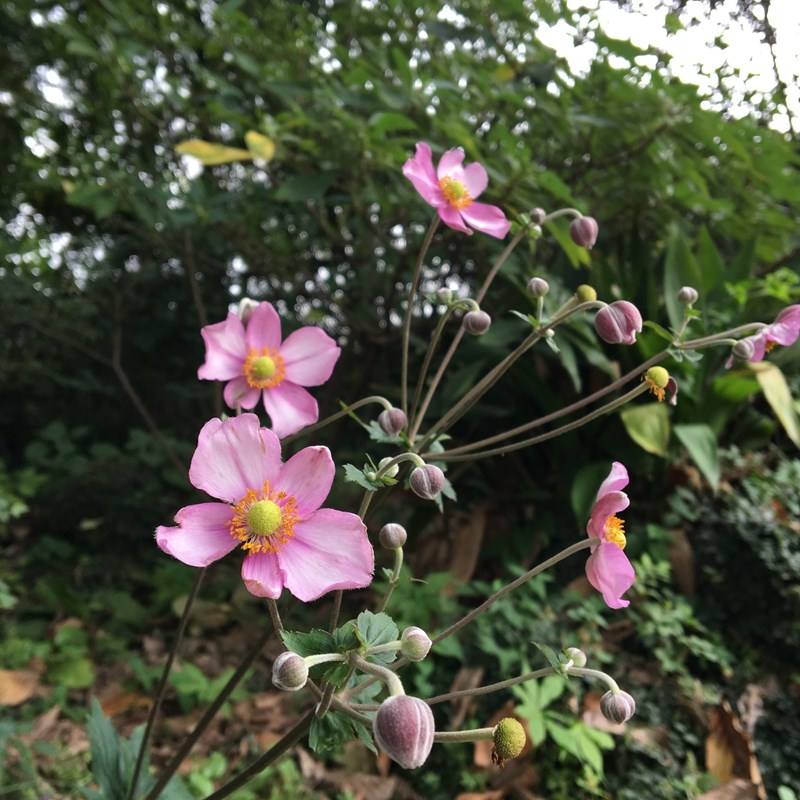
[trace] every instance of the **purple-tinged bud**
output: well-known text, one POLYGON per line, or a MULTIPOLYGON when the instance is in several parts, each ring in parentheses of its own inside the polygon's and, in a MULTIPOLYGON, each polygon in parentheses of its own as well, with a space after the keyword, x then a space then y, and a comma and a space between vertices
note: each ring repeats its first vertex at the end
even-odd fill
POLYGON ((743 339, 736 342, 732 349, 733 356, 738 359, 744 361, 749 361, 755 353, 755 345, 751 337, 743 339))
POLYGON ((548 294, 550 287, 547 281, 540 277, 533 277, 527 284, 528 291, 535 297, 540 298, 548 294))
POLYGON ((574 243, 587 249, 591 249, 596 242, 599 232, 599 228, 598 224, 594 218, 587 216, 583 216, 574 219, 570 226, 569 232, 574 243))
POLYGON ((466 331, 472 335, 479 336, 485 334, 489 329, 491 325, 491 318, 489 314, 481 310, 468 312, 464 317, 463 324, 466 331))
POLYGON ((379 530, 379 540, 382 546, 387 549, 394 550, 404 546, 407 540, 407 533, 405 528, 401 525, 397 523, 387 523, 379 530))
POLYGON ((527 742, 527 736, 524 728, 520 722, 512 717, 506 717, 495 726, 493 736, 494 746, 492 754, 492 762, 502 765, 507 760, 516 758, 521 754, 527 742))
POLYGON ((532 223, 536 225, 542 225, 546 217, 546 212, 543 208, 537 207, 530 211, 529 217, 530 217, 532 223))
POLYGON ((401 409, 393 407, 385 410, 379 414, 378 419, 379 426, 387 435, 396 436, 407 426, 408 422, 407 416, 401 409))
POLYGON ((575 295, 580 302, 594 302, 597 298, 597 293, 593 286, 585 284, 581 284, 576 289, 575 295))
POLYGON ((247 325, 251 316, 260 303, 257 301, 247 297, 243 297, 239 302, 237 312, 243 324, 247 325))
POLYGON ((309 671, 304 659, 296 653, 289 651, 285 651, 278 656, 273 663, 272 672, 272 682, 278 688, 285 691, 298 691, 306 685, 309 671))
POLYGON ((565 657, 572 661, 572 666, 580 668, 584 667, 587 662, 586 654, 580 649, 576 647, 569 647, 564 650, 565 657))
POLYGON ((405 769, 414 769, 423 765, 431 752, 435 729, 434 717, 430 708, 423 700, 405 695, 397 695, 388 698, 380 705, 373 722, 373 734, 378 747, 397 763, 405 769))
POLYGON ((453 298, 453 291, 447 287, 443 287, 438 289, 436 293, 437 300, 443 305, 447 305, 451 303, 453 298))
POLYGON ((683 304, 687 306, 693 306, 697 301, 699 297, 699 293, 694 287, 688 286, 683 286, 678 293, 678 300, 683 304))
POLYGON ((412 491, 420 497, 424 499, 433 500, 438 496, 444 486, 445 478, 444 474, 441 469, 433 465, 425 465, 415 468, 411 473, 409 481, 412 491))
POLYGON ((432 646, 432 642, 426 632, 420 628, 415 626, 406 627, 401 636, 401 645, 400 650, 402 655, 412 661, 421 661, 426 657, 432 646))
POLYGON ((677 382, 674 378, 670 376, 667 383, 666 387, 667 403, 672 406, 677 406, 677 396, 679 391, 679 387, 677 382))
POLYGON ((594 322, 596 331, 600 338, 611 344, 632 344, 636 342, 636 334, 642 330, 642 317, 636 306, 627 301, 616 301, 598 311, 594 322))
POLYGON ((600 708, 603 715, 606 719, 617 724, 621 724, 626 722, 633 717, 636 709, 636 704, 634 698, 626 692, 620 690, 615 692, 611 691, 606 692, 602 697, 600 701, 600 708))

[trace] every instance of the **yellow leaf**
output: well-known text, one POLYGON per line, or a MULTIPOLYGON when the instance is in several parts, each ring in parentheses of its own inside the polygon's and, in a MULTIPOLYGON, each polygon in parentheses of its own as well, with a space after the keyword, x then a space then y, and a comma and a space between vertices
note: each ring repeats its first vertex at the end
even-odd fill
POLYGON ((253 158, 265 161, 269 161, 273 158, 275 151, 275 145, 273 140, 255 131, 246 131, 245 138, 246 144, 253 158))
POLYGON ((249 150, 229 147, 221 144, 214 143, 199 139, 189 139, 178 144, 175 149, 179 154, 188 155, 198 158, 204 165, 215 165, 244 160, 250 160, 253 156, 249 150))
POLYGON ((771 362, 764 361, 748 364, 754 372, 766 399, 791 440, 796 446, 800 448, 800 422, 794 407, 791 392, 784 375, 778 366, 771 362))

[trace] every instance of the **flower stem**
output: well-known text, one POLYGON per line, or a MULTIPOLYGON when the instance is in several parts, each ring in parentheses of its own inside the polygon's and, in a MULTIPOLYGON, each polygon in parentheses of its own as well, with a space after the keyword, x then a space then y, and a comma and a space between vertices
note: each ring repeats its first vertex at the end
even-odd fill
POLYGON ((569 675, 586 678, 591 678, 599 680, 603 682, 608 686, 610 690, 616 693, 620 691, 619 686, 613 678, 607 674, 599 670, 583 668, 572 667, 566 670, 569 675))
POLYGON ((407 414, 408 408, 408 366, 410 333, 413 305, 415 299, 424 261, 439 223, 439 218, 437 213, 433 218, 423 241, 418 257, 409 293, 403 329, 402 344, 401 389, 401 408, 407 414))
POLYGON ((435 742, 444 743, 453 743, 474 742, 493 739, 495 727, 487 727, 484 728, 456 731, 447 731, 435 732, 433 737, 435 742))
POLYGON ((393 406, 385 397, 377 396, 369 396, 345 406, 339 411, 310 426, 309 426, 294 434, 283 439, 282 443, 287 444, 302 436, 313 433, 342 418, 342 417, 351 415, 354 411, 364 406, 371 404, 381 404, 385 409, 389 409, 393 406))
POLYGON ((127 795, 127 800, 132 800, 138 788, 139 779, 145 756, 153 729, 165 692, 169 675, 177 652, 180 646, 191 611, 206 573, 205 567, 198 571, 193 585, 184 607, 175 639, 164 666, 153 703, 149 712, 127 795))
POLYGON ((751 331, 758 330, 767 327, 765 323, 757 322, 749 323, 711 335, 692 340, 686 341, 679 345, 680 349, 693 349, 714 343, 719 340, 725 338, 731 338, 751 331))
POLYGON ((310 668, 319 664, 331 662, 342 662, 347 660, 347 658, 344 654, 338 653, 323 653, 310 656, 306 656, 304 659, 306 666, 310 668))
POLYGON ((387 607, 390 599, 395 588, 399 582, 403 561, 403 548, 399 547, 394 550, 395 557, 392 574, 389 580, 389 584, 387 592, 380 607, 379 612, 383 612, 387 607))
POLYGON ((363 672, 370 674, 380 679, 388 688, 390 696, 404 695, 405 691, 401 681, 395 673, 387 668, 370 662, 355 653, 351 653, 350 658, 351 662, 355 667, 363 672))

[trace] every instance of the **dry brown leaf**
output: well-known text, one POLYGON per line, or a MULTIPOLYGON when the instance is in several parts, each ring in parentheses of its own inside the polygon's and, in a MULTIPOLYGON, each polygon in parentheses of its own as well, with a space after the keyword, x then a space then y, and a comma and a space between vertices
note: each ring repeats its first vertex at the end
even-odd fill
POLYGON ((37 672, 30 670, 0 670, 0 705, 11 706, 17 706, 31 698, 39 688, 39 676, 37 672))
POLYGON ((671 540, 669 547, 669 559, 672 569, 672 573, 679 588, 684 595, 691 597, 695 595, 696 583, 695 560, 692 546, 686 533, 683 529, 673 529, 670 532, 671 540))
POLYGON ((760 796, 757 787, 751 782, 745 779, 736 779, 714 789, 699 796, 696 800, 757 800, 760 796))
POLYGON ((731 782, 736 778, 744 778, 756 787, 758 799, 767 800, 757 761, 755 757, 752 738, 746 731, 728 703, 724 701, 720 706, 711 709, 709 713, 709 722, 710 732, 705 744, 706 760, 706 769, 723 784, 731 782))
POLYGON ((101 705, 102 709, 106 716, 113 717, 125 712, 133 708, 148 708, 150 704, 150 698, 142 694, 128 691, 116 691, 101 699, 101 705))
MULTIPOLYGON (((480 685, 484 672, 483 668, 479 667, 461 667, 457 673, 449 689, 450 692, 459 691, 476 688, 480 685)), ((474 701, 473 697, 465 697, 452 701, 454 710, 451 725, 451 729, 458 729, 461 725, 474 701)))
POLYGON ((460 582, 467 582, 472 579, 477 565, 486 526, 486 507, 472 507, 468 513, 455 513, 452 528, 454 532, 452 547, 452 560, 449 567, 451 574, 460 582))
POLYGON ((41 740, 47 737, 55 727, 60 715, 60 707, 55 705, 35 719, 30 731, 23 737, 26 742, 30 743, 41 740))
POLYGON ((456 798, 456 800, 503 800, 507 794, 507 790, 502 789, 484 792, 472 792, 459 794, 456 798))

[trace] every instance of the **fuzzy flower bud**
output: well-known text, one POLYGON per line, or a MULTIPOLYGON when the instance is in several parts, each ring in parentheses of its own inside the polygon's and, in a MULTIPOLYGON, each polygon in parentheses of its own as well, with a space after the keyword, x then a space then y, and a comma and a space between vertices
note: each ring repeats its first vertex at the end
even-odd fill
POLYGON ((491 325, 491 318, 489 314, 481 310, 468 312, 464 317, 463 322, 465 330, 472 335, 479 336, 485 334, 489 329, 491 325))
POLYGON ((528 290, 533 296, 538 298, 543 297, 549 292, 549 283, 541 277, 534 277, 528 282, 527 286, 528 290))
POLYGON ((573 220, 570 226, 569 232, 574 243, 587 249, 591 249, 596 242, 599 232, 599 228, 598 224, 594 218, 587 216, 582 216, 573 220))
POLYGON ((278 656, 273 663, 272 674, 272 682, 279 689, 286 691, 298 691, 306 685, 309 671, 304 659, 296 653, 289 651, 285 651, 278 656))
POLYGON ((563 651, 566 657, 573 662, 573 666, 576 667, 581 668, 585 666, 587 662, 586 654, 580 649, 576 647, 568 647, 563 651))
POLYGON ((378 747, 397 763, 405 769, 414 769, 424 765, 432 749, 435 726, 431 709, 423 700, 405 695, 395 695, 384 700, 377 712, 373 722, 373 735, 378 747))
MULTIPOLYGON (((395 463, 382 473, 383 477, 393 478, 397 476, 399 472, 399 464, 395 463)), ((378 463, 379 470, 382 470, 393 461, 393 457, 384 457, 378 463)))
POLYGON ((527 737, 524 728, 519 721, 510 716, 501 720, 495 727, 493 736, 494 744, 492 759, 495 763, 501 764, 505 761, 519 756, 526 745, 527 737))
POLYGON ((409 479, 411 490, 420 497, 424 499, 434 500, 441 491, 444 485, 445 478, 442 470, 434 465, 424 465, 413 470, 409 479))
POLYGON ((537 225, 541 225, 544 221, 546 217, 546 212, 543 208, 537 207, 530 211, 529 215, 531 220, 533 224, 537 225))
POLYGON ((405 545, 407 538, 407 533, 405 528, 401 525, 397 523, 387 523, 379 530, 379 541, 384 548, 394 550, 405 545))
POLYGON ((627 301, 616 301, 598 311, 594 322, 596 331, 600 338, 611 344, 632 344, 636 342, 636 334, 642 330, 642 317, 636 306, 627 301))
POLYGON ((438 302, 444 305, 447 305, 451 303, 453 298, 453 292, 450 288, 446 287, 442 287, 437 290, 436 295, 438 302))
POLYGON ((387 435, 396 436, 407 426, 408 422, 407 416, 401 409, 393 407, 385 410, 379 414, 378 419, 379 426, 387 435))
POLYGON ((622 691, 608 691, 602 697, 600 703, 600 708, 603 715, 607 720, 619 724, 626 722, 634 715, 636 708, 636 704, 634 698, 626 692, 622 691))
POLYGON ((594 302, 597 298, 597 292, 592 286, 585 284, 581 284, 576 289, 575 295, 580 302, 594 302))
POLYGON ((747 361, 751 359, 755 352, 755 346, 752 338, 749 337, 738 341, 733 347, 732 352, 734 357, 743 361, 747 361))
POLYGON ((421 661, 426 657, 432 645, 432 641, 424 630, 415 626, 406 627, 401 636, 401 644, 400 651, 402 655, 412 661, 421 661))
POLYGON ((694 287, 688 286, 683 286, 678 293, 678 300, 683 304, 691 307, 697 302, 699 295, 698 291, 694 287))
POLYGON ((237 312, 243 324, 246 325, 255 310, 258 306, 260 302, 244 296, 239 302, 237 312))

